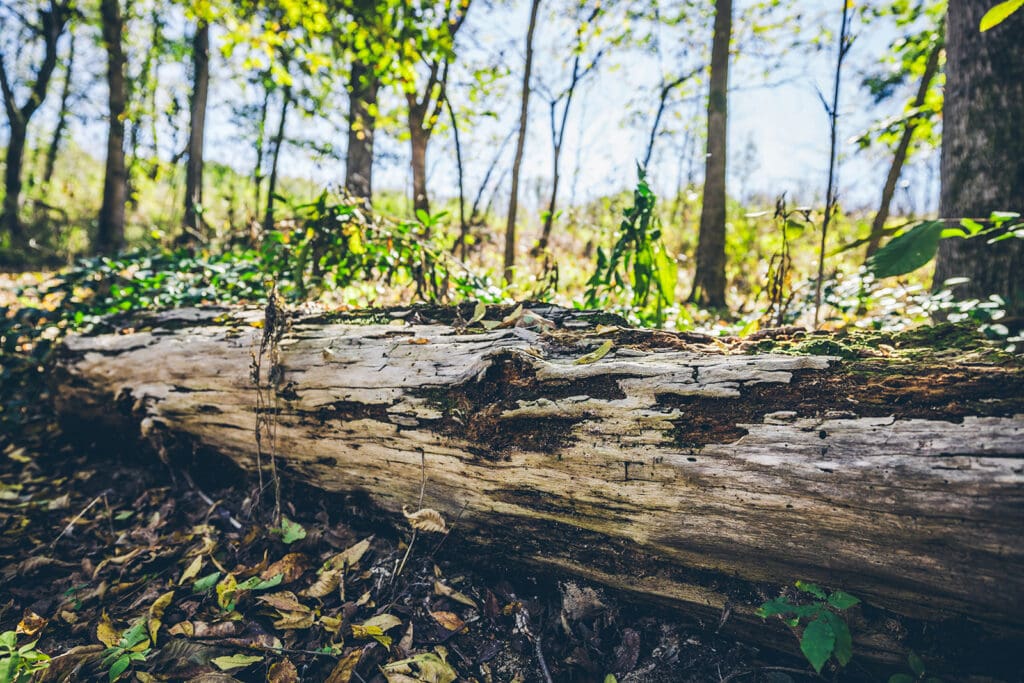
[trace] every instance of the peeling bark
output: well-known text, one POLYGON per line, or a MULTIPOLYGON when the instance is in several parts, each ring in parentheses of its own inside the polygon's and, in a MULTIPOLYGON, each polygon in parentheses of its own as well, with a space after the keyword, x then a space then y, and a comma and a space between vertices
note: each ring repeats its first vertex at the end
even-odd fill
MULTIPOLYGON (((752 612, 766 597, 798 578, 842 588, 873 606, 853 616, 857 654, 895 662, 908 645, 885 619, 932 620, 972 625, 963 642, 994 643, 1024 635, 1024 546, 1024 384, 1020 368, 969 360, 915 361, 874 358, 843 360, 830 356, 732 353, 708 339, 634 330, 565 329, 581 322, 568 317, 560 329, 543 333, 521 328, 474 332, 440 323, 416 322, 415 312, 401 328, 382 318, 371 322, 296 317, 280 341, 275 443, 285 475, 327 491, 363 493, 398 521, 402 504, 415 504, 426 476, 424 504, 457 521, 454 541, 485 548, 493 559, 575 574, 668 604, 713 623, 726 608, 735 633, 779 647, 780 624, 763 625, 752 612), (612 334, 615 350, 591 365, 574 362, 612 334)), ((70 337, 61 354, 57 400, 64 415, 91 422, 118 419, 147 434, 167 433, 226 455, 247 470, 255 469, 255 392, 248 369, 262 333, 248 325, 264 316, 258 311, 181 310, 134 322, 136 332, 70 337)))

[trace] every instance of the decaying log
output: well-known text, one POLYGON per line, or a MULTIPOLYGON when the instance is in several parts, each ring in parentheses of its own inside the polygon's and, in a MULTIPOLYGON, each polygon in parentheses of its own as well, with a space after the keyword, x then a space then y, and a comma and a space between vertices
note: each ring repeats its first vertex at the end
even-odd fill
MULTIPOLYGON (((328 491, 361 492, 400 521, 402 505, 416 505, 425 475, 425 504, 457 522, 454 538, 490 552, 496 560, 562 571, 661 601, 713 625, 728 611, 727 627, 753 639, 777 638, 780 625, 755 618, 753 608, 797 578, 813 581, 858 595, 868 606, 854 611, 855 651, 870 657, 901 661, 911 638, 901 619, 960 624, 952 638, 971 643, 1022 638, 1024 623, 1024 389, 1019 360, 933 354, 917 358, 886 346, 848 361, 835 356, 762 353, 697 337, 588 325, 570 317, 555 330, 534 320, 499 329, 431 322, 414 313, 355 320, 295 316, 288 329, 262 330, 263 311, 191 310, 172 311, 111 333, 70 337, 60 357, 59 409, 70 417, 126 423, 144 431, 163 430, 228 456, 249 471, 255 467, 256 392, 250 368, 264 334, 281 338, 263 353, 264 373, 275 381, 271 403, 279 461, 287 475, 328 491), (608 339, 614 347, 596 362, 576 362, 608 339)), ((817 349, 840 346, 822 337, 817 349)))

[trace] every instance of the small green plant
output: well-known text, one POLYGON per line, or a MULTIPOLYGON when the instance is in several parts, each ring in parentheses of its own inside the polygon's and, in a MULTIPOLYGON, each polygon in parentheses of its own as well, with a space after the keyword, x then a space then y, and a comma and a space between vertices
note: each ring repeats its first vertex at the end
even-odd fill
POLYGON ((840 667, 846 666, 852 657, 852 638, 846 622, 838 613, 846 610, 860 602, 856 597, 839 590, 828 593, 814 583, 797 581, 795 586, 815 599, 805 604, 794 604, 785 595, 768 601, 758 607, 757 614, 763 618, 775 615, 781 617, 793 630, 802 627, 800 638, 801 650, 816 672, 820 673, 822 668, 833 656, 840 667))
POLYGON ((657 198, 648 185, 643 168, 638 166, 638 181, 634 193, 633 205, 625 210, 616 241, 610 253, 599 247, 595 272, 588 281, 584 299, 586 307, 603 307, 610 292, 614 290, 632 292, 632 303, 641 319, 659 326, 664 322, 667 309, 673 302, 678 273, 676 263, 668 254, 661 240, 661 232, 654 209, 657 198))
POLYGON ((50 656, 38 651, 34 648, 38 641, 32 641, 19 647, 17 643, 17 634, 13 631, 7 631, 0 634, 0 683, 27 683, 34 673, 45 670, 50 666, 50 656))
POLYGON ((108 680, 112 683, 130 668, 133 663, 145 661, 151 647, 141 647, 149 642, 146 619, 140 619, 123 632, 118 643, 106 649, 101 663, 104 668, 109 668, 108 680))
POLYGON ((911 651, 908 656, 908 665, 913 674, 901 673, 894 674, 888 679, 888 683, 943 683, 941 678, 933 676, 928 676, 924 662, 917 654, 911 651))

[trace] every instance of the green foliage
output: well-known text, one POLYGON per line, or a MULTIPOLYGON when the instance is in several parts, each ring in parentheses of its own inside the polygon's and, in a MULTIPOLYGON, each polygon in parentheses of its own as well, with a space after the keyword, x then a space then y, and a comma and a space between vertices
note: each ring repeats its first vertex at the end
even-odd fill
POLYGON ((638 166, 638 182, 633 195, 633 205, 625 209, 616 241, 609 254, 599 246, 595 271, 588 281, 584 299, 586 307, 603 306, 611 289, 631 292, 632 304, 642 318, 660 325, 664 322, 666 309, 673 303, 677 277, 677 266, 664 247, 655 209, 656 198, 647 183, 644 170, 638 166))
POLYGON ((984 32, 989 30, 1000 24, 1013 14, 1024 6, 1024 0, 1006 0, 991 7, 982 18, 980 22, 979 31, 984 32))
POLYGON ((7 631, 0 634, 0 683, 27 683, 35 673, 46 670, 50 664, 50 657, 35 649, 37 641, 32 641, 19 647, 17 643, 17 634, 13 631, 7 631))
POLYGON ((797 581, 795 585, 801 591, 815 599, 801 604, 792 603, 785 595, 765 602, 756 612, 760 617, 779 616, 792 628, 804 627, 799 641, 801 650, 816 672, 820 673, 826 662, 833 657, 840 667, 846 666, 852 658, 852 639, 847 623, 837 614, 859 603, 858 598, 839 590, 830 593, 813 583, 797 581))
POLYGON ((117 645, 108 648, 104 651, 101 666, 109 669, 108 680, 112 683, 117 680, 130 668, 133 663, 145 661, 150 649, 147 645, 149 641, 149 636, 147 630, 147 622, 144 618, 138 620, 130 627, 123 632, 117 645))
POLYGON ((930 262, 936 255, 940 240, 946 238, 977 238, 989 236, 992 243, 1013 237, 1024 238, 1024 222, 1018 221, 1020 214, 1011 212, 993 212, 984 223, 968 218, 961 219, 959 225, 948 227, 943 220, 927 221, 916 224, 896 236, 867 261, 868 270, 877 277, 887 277, 903 275, 914 271, 930 262))
POLYGON ((943 683, 941 678, 933 676, 928 676, 924 662, 915 652, 911 651, 908 656, 908 666, 913 674, 901 673, 894 674, 888 678, 888 683, 943 683))

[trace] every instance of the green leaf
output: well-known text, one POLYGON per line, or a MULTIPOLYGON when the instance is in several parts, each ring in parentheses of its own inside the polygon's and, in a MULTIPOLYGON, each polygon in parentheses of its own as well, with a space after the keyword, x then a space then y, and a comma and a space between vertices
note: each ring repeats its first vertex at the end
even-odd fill
POLYGON ((282 541, 286 544, 291 544, 305 538, 307 534, 306 530, 302 526, 286 517, 282 516, 280 532, 282 537, 282 541))
POLYGON ((987 31, 1001 23, 1024 5, 1024 0, 1006 0, 997 4, 987 11, 980 21, 979 30, 983 32, 987 31))
POLYGON ((615 674, 607 674, 604 679, 604 683, 617 683, 617 678, 613 675, 615 674))
POLYGON ((275 574, 271 579, 263 580, 258 576, 254 576, 240 583, 236 586, 236 590, 263 590, 278 586, 283 581, 283 574, 275 574))
POLYGON ((198 579, 193 585, 193 592, 198 593, 203 593, 212 589, 217 583, 220 578, 221 573, 218 571, 198 579))
POLYGON ((908 656, 908 664, 910 668, 917 677, 922 677, 925 673, 925 665, 922 659, 915 652, 911 651, 908 656))
POLYGON ((824 590, 815 584, 813 583, 798 580, 795 584, 798 589, 802 591, 810 594, 822 600, 826 600, 826 594, 824 590))
POLYGON ((795 606, 790 603, 786 598, 774 598, 764 603, 756 610, 756 614, 764 618, 770 616, 790 613, 794 611, 795 606))
POLYGON ((131 649, 140 643, 148 639, 147 624, 145 619, 140 619, 124 632, 118 645, 125 650, 131 649))
POLYGON ((225 656, 214 658, 209 661, 223 671, 245 667, 264 660, 263 656, 258 655, 254 655, 234 654, 236 655, 225 656))
POLYGON ((111 667, 109 671, 109 677, 108 679, 111 683, 116 680, 127 670, 131 663, 130 657, 126 654, 116 660, 111 667))
POLYGON ((803 653, 816 672, 820 674, 822 668, 832 654, 836 641, 836 637, 831 627, 825 619, 819 618, 810 622, 804 630, 800 644, 803 653))
POLYGON ((846 666, 852 658, 853 654, 852 645, 852 638, 848 626, 844 620, 834 613, 826 611, 822 614, 827 621, 835 636, 835 641, 833 653, 840 666, 846 666))
POLYGON ((945 227, 943 221, 929 221, 920 224, 894 238, 868 260, 867 267, 878 278, 907 274, 923 266, 932 260, 935 256, 942 233, 945 227))
POLYGON ((861 603, 859 599, 850 594, 840 590, 836 590, 828 598, 828 603, 833 607, 840 611, 845 610, 855 605, 861 603))

